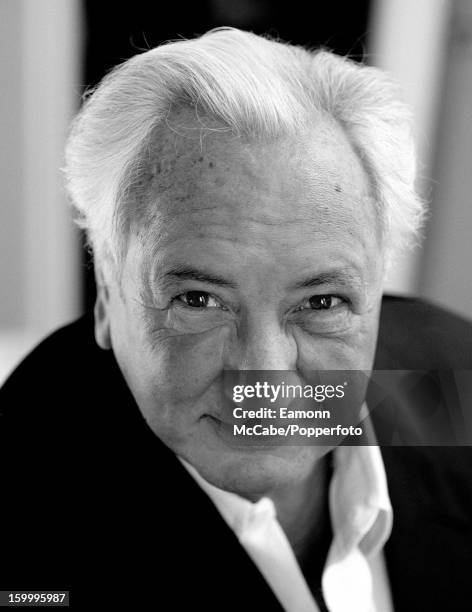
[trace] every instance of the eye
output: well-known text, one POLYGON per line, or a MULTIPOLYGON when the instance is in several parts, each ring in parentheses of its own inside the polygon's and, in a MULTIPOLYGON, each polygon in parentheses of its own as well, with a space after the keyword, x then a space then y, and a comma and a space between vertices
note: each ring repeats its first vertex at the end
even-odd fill
POLYGON ((342 304, 345 301, 336 296, 332 295, 314 295, 309 298, 298 307, 296 311, 309 309, 310 310, 331 310, 342 304))
POLYGON ((202 291, 191 291, 178 295, 173 299, 182 303, 186 306, 190 308, 222 308, 222 305, 210 294, 206 292, 202 291))

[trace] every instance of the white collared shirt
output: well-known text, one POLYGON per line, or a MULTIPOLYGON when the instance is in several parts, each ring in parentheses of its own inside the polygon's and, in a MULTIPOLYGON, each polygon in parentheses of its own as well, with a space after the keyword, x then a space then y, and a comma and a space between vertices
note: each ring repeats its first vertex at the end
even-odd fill
MULTIPOLYGON (((393 515, 388 493, 385 471, 379 448, 375 446, 340 446, 334 450, 334 469, 329 489, 329 505, 333 534, 333 538, 322 575, 322 590, 324 599, 330 612, 391 612, 393 608, 382 549, 391 532, 393 515)), ((288 612, 318 612, 319 610, 284 531, 277 520, 275 506, 270 498, 264 497, 254 503, 233 493, 217 488, 202 478, 195 468, 181 459, 183 464, 210 498, 264 577, 284 609, 288 612)))

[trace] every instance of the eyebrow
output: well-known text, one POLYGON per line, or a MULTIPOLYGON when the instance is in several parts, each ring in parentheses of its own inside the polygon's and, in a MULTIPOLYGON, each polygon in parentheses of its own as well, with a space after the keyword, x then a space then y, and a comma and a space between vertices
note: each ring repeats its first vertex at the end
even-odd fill
MULTIPOLYGON (((208 271, 190 266, 176 266, 157 276, 156 280, 163 288, 167 287, 177 281, 191 280, 226 288, 237 289, 239 285, 233 281, 208 271)), ((347 286, 358 286, 362 284, 360 276, 354 269, 348 268, 342 268, 317 274, 295 282, 291 288, 295 289, 312 288, 324 285, 332 284, 347 286)))
POLYGON ((236 289, 238 284, 213 273, 200 269, 189 266, 176 266, 157 276, 157 282, 165 287, 171 284, 175 281, 191 280, 228 288, 236 289))
POLYGON ((348 268, 343 268, 318 274, 313 277, 310 277, 295 283, 294 288, 305 288, 316 287, 322 285, 333 284, 347 286, 357 286, 361 284, 361 277, 354 269, 348 268))

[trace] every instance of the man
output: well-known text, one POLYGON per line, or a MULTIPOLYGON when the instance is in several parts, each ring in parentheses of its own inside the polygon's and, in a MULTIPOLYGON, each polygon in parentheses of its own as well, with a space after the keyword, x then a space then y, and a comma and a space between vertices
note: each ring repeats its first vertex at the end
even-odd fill
MULTIPOLYGON (((87 100, 74 125, 67 148, 65 171, 69 193, 93 250, 98 291, 94 313, 49 337, 14 373, 1 392, 3 449, 7 470, 3 549, 7 551, 2 581, 8 589, 71 589, 71 601, 81 609, 108 599, 141 610, 153 604, 159 609, 252 610, 466 610, 470 559, 470 448, 407 447, 344 444, 253 443, 234 435, 234 406, 224 379, 227 372, 287 375, 291 381, 310 380, 313 372, 340 371, 463 369, 471 368, 472 326, 456 317, 415 300, 381 299, 385 270, 420 228, 425 208, 414 192, 415 161, 407 113, 389 80, 379 72, 324 51, 311 52, 232 29, 218 29, 198 39, 167 44, 132 58, 107 76, 87 100)), ((408 386, 394 408, 382 390, 365 404, 378 415, 376 434, 386 438, 392 433, 384 416, 393 410, 399 442, 409 440, 402 415, 419 423, 415 410, 432 405, 422 376, 420 385, 408 386)), ((434 388, 443 399, 443 384, 434 388)))

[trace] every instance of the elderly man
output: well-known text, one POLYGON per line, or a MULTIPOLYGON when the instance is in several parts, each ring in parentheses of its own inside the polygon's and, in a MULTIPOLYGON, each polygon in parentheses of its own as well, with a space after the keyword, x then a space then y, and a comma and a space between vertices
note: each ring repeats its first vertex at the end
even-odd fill
MULTIPOLYGON (((252 443, 234 435, 233 406, 224 381, 226 372, 282 373, 306 381, 312 371, 471 369, 472 333, 469 323, 420 301, 382 298, 383 277, 402 247, 414 240, 425 210, 414 190, 415 160, 407 112, 384 74, 322 50, 313 52, 232 29, 219 29, 194 40, 169 43, 134 57, 110 73, 85 102, 69 137, 65 171, 69 193, 93 251, 98 292, 94 313, 48 337, 15 372, 0 393, 4 459, 7 463, 2 541, 4 588, 71 589, 71 600, 86 610, 97 600, 127 602, 128 609, 223 610, 353 611, 466 610, 471 550, 470 449, 425 446, 404 448, 357 444, 252 443)), ((385 432, 385 403, 380 402, 378 435, 385 432)))

